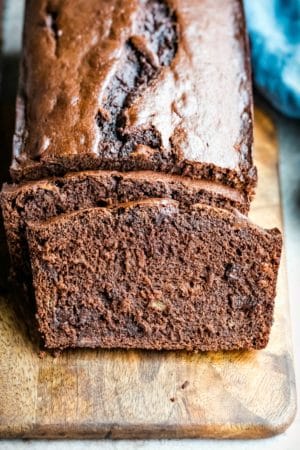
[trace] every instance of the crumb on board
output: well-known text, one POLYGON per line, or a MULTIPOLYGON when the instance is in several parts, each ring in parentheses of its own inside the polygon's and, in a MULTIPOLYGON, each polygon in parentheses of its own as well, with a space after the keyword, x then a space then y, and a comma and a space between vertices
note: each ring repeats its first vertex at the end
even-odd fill
POLYGON ((44 359, 46 356, 46 352, 42 350, 41 349, 38 353, 38 357, 41 359, 44 359))

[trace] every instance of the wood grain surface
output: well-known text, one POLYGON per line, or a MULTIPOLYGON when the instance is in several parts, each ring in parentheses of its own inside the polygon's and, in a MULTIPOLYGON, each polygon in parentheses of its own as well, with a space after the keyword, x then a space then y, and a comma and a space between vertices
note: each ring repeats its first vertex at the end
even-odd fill
MULTIPOLYGON (((36 348, 29 338, 21 318, 15 314, 9 294, 0 298, 0 437, 97 438, 153 438, 170 437, 256 438, 270 436, 284 431, 293 420, 296 401, 288 302, 285 275, 284 256, 281 263, 274 323, 269 344, 264 351, 190 354, 183 352, 111 351, 91 350, 68 351, 55 358, 51 354, 39 359, 36 348)), ((254 221, 265 227, 277 226, 282 229, 280 199, 277 170, 277 146, 274 126, 266 114, 256 109, 256 142, 255 157, 259 175, 259 184, 251 215, 254 221)))

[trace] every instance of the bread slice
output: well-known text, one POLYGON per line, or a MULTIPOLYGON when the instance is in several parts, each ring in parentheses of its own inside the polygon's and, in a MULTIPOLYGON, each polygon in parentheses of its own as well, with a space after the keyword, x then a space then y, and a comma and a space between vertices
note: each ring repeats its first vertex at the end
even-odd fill
POLYGON ((267 345, 272 322, 277 273, 281 250, 281 235, 277 229, 266 231, 254 225, 239 213, 201 204, 186 208, 173 200, 148 199, 143 201, 125 203, 113 206, 85 209, 40 222, 28 222, 27 234, 33 274, 39 328, 47 348, 83 347, 203 350, 261 349, 267 345))
POLYGON ((152 197, 177 199, 183 206, 201 202, 230 209, 235 208, 245 213, 248 211, 249 205, 246 198, 236 190, 218 183, 201 180, 192 180, 186 177, 147 171, 140 171, 124 173, 115 171, 86 171, 40 181, 24 183, 20 185, 4 185, 0 198, 6 233, 12 265, 11 270, 14 279, 22 280, 30 275, 30 269, 28 252, 26 240, 26 222, 35 220, 42 221, 61 214, 91 207, 110 205, 116 203, 139 200, 152 197))

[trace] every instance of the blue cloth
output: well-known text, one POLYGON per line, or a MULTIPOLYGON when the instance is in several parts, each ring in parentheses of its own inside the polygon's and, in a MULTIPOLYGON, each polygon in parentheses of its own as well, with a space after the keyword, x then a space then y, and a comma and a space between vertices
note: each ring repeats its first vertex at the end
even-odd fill
POLYGON ((252 55, 252 64, 255 84, 259 89, 277 109, 290 117, 296 118, 300 118, 300 0, 244 0, 245 9, 248 29, 250 36, 252 55))

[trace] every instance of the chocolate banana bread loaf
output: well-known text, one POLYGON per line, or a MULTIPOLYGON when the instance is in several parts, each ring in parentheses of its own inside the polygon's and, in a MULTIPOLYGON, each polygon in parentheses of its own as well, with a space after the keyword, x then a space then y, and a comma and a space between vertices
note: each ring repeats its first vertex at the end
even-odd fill
POLYGON ((26 286, 27 293, 34 292, 39 329, 47 348, 84 347, 106 347, 207 350, 261 348, 266 345, 272 322, 277 273, 281 248, 281 237, 278 230, 265 231, 252 224, 240 213, 247 214, 256 184, 256 170, 252 161, 252 97, 247 39, 241 0, 73 0, 26 0, 24 42, 11 173, 14 183, 3 187, 1 203, 14 278, 26 286))
POLYGON ((205 350, 263 348, 267 343, 272 320, 276 280, 281 248, 281 237, 278 230, 265 231, 252 224, 242 215, 202 204, 181 208, 177 201, 149 199, 143 201, 120 204, 111 208, 92 208, 61 216, 47 221, 29 223, 27 233, 32 265, 40 330, 48 348, 82 347, 172 349, 205 350))
POLYGON ((220 181, 251 196, 256 180, 256 172, 252 162, 252 105, 248 49, 241 0, 224 0, 220 3, 213 0, 74 0, 70 1, 46 0, 27 0, 24 34, 24 46, 13 160, 11 174, 14 180, 35 179, 89 169, 136 170, 143 169, 176 173, 194 177, 220 181))

